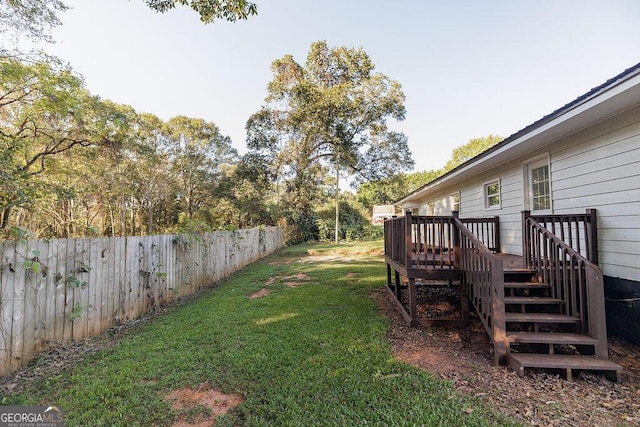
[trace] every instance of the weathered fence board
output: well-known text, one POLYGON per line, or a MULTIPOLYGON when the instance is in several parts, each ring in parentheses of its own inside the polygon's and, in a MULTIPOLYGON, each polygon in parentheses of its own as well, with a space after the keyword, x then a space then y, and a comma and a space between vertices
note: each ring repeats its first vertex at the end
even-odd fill
POLYGON ((283 243, 282 229, 278 227, 215 232, 202 235, 158 235, 154 236, 8 241, 0 242, 0 376, 25 364, 38 354, 53 345, 96 335, 111 326, 121 324, 158 308, 179 297, 186 296, 227 276, 234 271, 282 247, 283 243))

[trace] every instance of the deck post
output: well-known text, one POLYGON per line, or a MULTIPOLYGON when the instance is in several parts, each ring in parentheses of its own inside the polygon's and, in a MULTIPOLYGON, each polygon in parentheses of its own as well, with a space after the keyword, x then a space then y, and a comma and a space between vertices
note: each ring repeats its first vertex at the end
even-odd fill
POLYGON ((505 318, 504 295, 504 272, 503 261, 500 259, 496 259, 491 264, 491 278, 492 288, 490 292, 492 293, 491 300, 491 319, 493 334, 492 339, 494 347, 494 357, 496 365, 506 364, 507 360, 506 325, 505 318))
POLYGON ((594 264, 598 265, 598 247, 597 224, 597 209, 587 209, 586 213, 589 218, 588 237, 588 242, 589 260, 594 264))
POLYGON ((606 325, 605 302, 604 294, 603 277, 600 271, 596 271, 591 269, 587 269, 587 283, 586 296, 587 300, 589 317, 588 322, 589 335, 597 340, 596 351, 596 356, 604 359, 608 359, 608 347, 606 325))
POLYGON ((531 268, 532 264, 531 259, 531 238, 529 228, 527 224, 527 221, 531 215, 531 210, 523 210, 522 213, 522 252, 524 264, 524 268, 531 268))
MULTIPOLYGON (((453 234, 453 238, 454 268, 458 269, 462 269, 461 252, 461 245, 460 232, 457 227, 455 220, 452 228, 453 234)), ((461 304, 462 320, 469 320, 469 298, 465 287, 461 281, 459 288, 459 293, 461 304)), ((459 211, 454 210, 451 215, 455 219, 459 219, 459 211)))
POLYGON ((500 231, 500 227, 499 216, 495 216, 494 219, 494 238, 495 252, 497 253, 501 253, 501 246, 500 231))
POLYGON ((405 231, 404 229, 405 234, 404 238, 406 251, 406 259, 404 260, 406 268, 412 268, 413 245, 412 244, 412 212, 408 210, 405 214, 405 231))
POLYGON ((417 306, 416 287, 414 278, 409 278, 408 290, 409 304, 409 314, 412 324, 417 317, 417 306))
MULTIPOLYGON (((460 236, 460 232, 458 229, 457 225, 454 220, 452 225, 453 239, 453 251, 454 257, 453 262, 454 268, 459 269, 461 268, 461 257, 460 236)), ((454 210, 451 212, 453 219, 459 219, 459 211, 454 210)))

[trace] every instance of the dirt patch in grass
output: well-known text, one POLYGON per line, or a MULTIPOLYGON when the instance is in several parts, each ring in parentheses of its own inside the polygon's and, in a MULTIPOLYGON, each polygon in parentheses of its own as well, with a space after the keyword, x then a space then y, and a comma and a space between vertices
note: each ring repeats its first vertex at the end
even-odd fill
POLYGON ((278 261, 270 262, 267 264, 270 266, 277 266, 288 265, 294 262, 294 261, 293 257, 292 259, 282 261, 278 261))
POLYGON ((380 247, 381 248, 373 248, 357 250, 350 248, 341 249, 325 250, 320 251, 311 249, 307 250, 307 254, 311 256, 336 256, 340 257, 345 258, 345 256, 364 255, 382 256, 384 253, 384 248, 380 247))
POLYGON ((284 282, 284 285, 288 286, 286 287, 294 288, 302 285, 304 283, 300 282, 284 282))
MULTIPOLYGON (((524 378, 520 378, 509 368, 493 364, 492 346, 484 329, 479 322, 460 329, 437 327, 425 328, 421 327, 411 328, 407 326, 385 288, 372 295, 378 303, 379 311, 389 319, 389 328, 387 338, 397 359, 426 370, 434 375, 451 382, 458 391, 481 399, 487 406, 530 425, 541 426, 640 426, 640 347, 615 339, 609 339, 610 360, 622 365, 624 370, 619 383, 608 382, 603 376, 586 373, 579 374, 573 382, 569 382, 557 375, 544 371, 527 373, 524 378)), ((437 317, 438 305, 449 318, 449 310, 453 304, 448 293, 445 299, 446 303, 431 304, 421 317, 437 317)))
POLYGON ((268 286, 274 283, 281 278, 278 276, 274 276, 276 277, 272 277, 266 281, 264 282, 265 286, 268 286))
POLYGON ((262 288, 262 289, 256 292, 252 293, 247 296, 249 299, 253 299, 263 297, 268 295, 272 292, 270 290, 266 288, 262 288))
POLYGON ((347 257, 337 254, 324 254, 322 255, 311 255, 301 259, 300 263, 310 263, 333 262, 337 262, 346 263, 353 262, 356 260, 355 258, 347 257))
POLYGON ((209 388, 209 384, 205 383, 200 385, 197 389, 184 388, 176 390, 168 395, 166 399, 171 402, 171 409, 180 413, 178 420, 172 425, 176 427, 199 426, 197 427, 214 426, 216 417, 225 414, 231 409, 242 403, 243 399, 240 395, 235 394, 229 395, 225 394, 218 390, 209 388))
POLYGON ((309 276, 303 273, 300 273, 295 275, 282 277, 281 281, 282 280, 286 280, 282 283, 290 288, 294 288, 302 285, 306 283, 310 278, 309 276), (295 279, 297 281, 292 281, 291 279, 295 279))
POLYGON ((300 273, 295 275, 290 276, 286 276, 281 279, 285 279, 283 280, 291 279, 295 279, 303 281, 310 280, 310 276, 304 273, 300 273))
POLYGON ((265 282, 265 287, 281 281, 285 285, 292 288, 299 286, 304 284, 311 279, 309 275, 302 273, 297 274, 289 276, 276 276, 272 277, 265 282))

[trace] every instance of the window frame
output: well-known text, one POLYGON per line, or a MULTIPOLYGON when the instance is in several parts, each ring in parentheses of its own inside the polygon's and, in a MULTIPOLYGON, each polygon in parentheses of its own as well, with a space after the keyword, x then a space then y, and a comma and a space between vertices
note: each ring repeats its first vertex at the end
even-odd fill
POLYGON ((552 182, 551 169, 549 157, 546 155, 541 157, 535 158, 525 163, 523 172, 524 176, 525 190, 525 203, 526 209, 537 214, 545 214, 553 212, 552 182), (535 209, 535 201, 533 176, 533 172, 536 170, 545 167, 547 170, 547 186, 548 207, 541 209, 535 209))
POLYGON ((461 202, 461 194, 459 190, 454 192, 450 195, 450 205, 451 211, 456 211, 460 212, 461 202))
POLYGON ((501 191, 501 178, 497 178, 492 180, 488 181, 483 184, 483 194, 484 204, 485 210, 494 210, 501 209, 502 198, 501 191), (491 193, 493 194, 488 194, 489 188, 494 185, 497 185, 497 194, 491 193), (490 199, 495 197, 497 196, 498 200, 498 204, 491 204, 490 199))

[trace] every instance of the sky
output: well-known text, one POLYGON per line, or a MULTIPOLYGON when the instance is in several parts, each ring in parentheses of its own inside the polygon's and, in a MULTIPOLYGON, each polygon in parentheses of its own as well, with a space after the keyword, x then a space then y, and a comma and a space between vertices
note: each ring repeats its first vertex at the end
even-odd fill
POLYGON ((406 120, 389 125, 407 136, 417 171, 441 168, 451 156, 452 150, 472 139, 493 134, 509 136, 640 61, 640 0, 452 0, 448 1, 410 0, 256 0, 259 15, 234 23, 219 21, 205 26, 196 13, 183 6, 161 15, 148 8, 142 0, 64 0, 72 9, 60 15, 62 25, 51 32, 57 43, 45 46, 46 51, 68 61, 83 78, 90 92, 166 120, 179 114, 214 122, 241 153, 246 152, 245 125, 248 118, 260 109, 267 94, 266 87, 272 76, 270 64, 290 53, 298 63, 304 63, 312 42, 325 39, 330 46, 360 47, 371 56, 375 69, 400 83, 406 96, 406 120))

